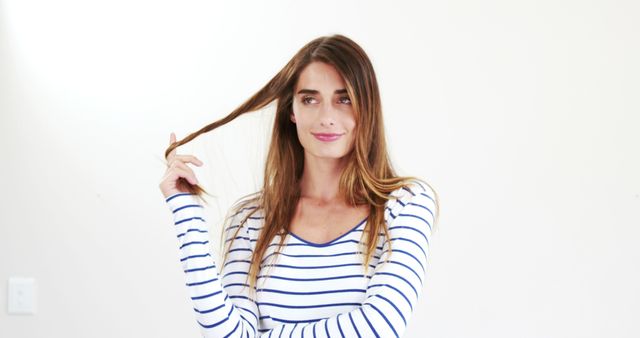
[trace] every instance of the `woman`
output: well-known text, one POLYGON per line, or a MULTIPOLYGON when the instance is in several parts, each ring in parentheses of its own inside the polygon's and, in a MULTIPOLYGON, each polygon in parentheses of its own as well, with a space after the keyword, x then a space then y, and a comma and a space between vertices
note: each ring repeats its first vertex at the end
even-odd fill
POLYGON ((392 168, 387 154, 378 86, 372 65, 362 48, 344 35, 319 37, 305 45, 272 80, 228 116, 207 126, 178 142, 172 133, 169 147, 165 153, 169 167, 159 186, 173 214, 188 288, 203 337, 251 337, 262 336, 402 337, 422 290, 426 269, 429 238, 438 214, 437 196, 427 183, 414 177, 397 177, 392 168), (234 205, 222 231, 224 248, 223 264, 216 265, 208 247, 208 234, 202 208, 197 198, 203 191, 188 163, 199 166, 203 163, 194 156, 176 154, 177 147, 246 113, 261 109, 275 99, 277 106, 271 142, 265 167, 263 189, 234 205))

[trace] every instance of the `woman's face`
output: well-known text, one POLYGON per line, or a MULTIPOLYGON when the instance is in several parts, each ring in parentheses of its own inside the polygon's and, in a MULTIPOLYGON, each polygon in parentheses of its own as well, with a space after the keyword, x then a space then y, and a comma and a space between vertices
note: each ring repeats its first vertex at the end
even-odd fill
POLYGON ((351 101, 347 93, 345 83, 343 79, 334 67, 323 62, 312 62, 303 69, 294 88, 291 121, 295 123, 299 140, 305 151, 305 157, 312 156, 319 158, 327 158, 340 159, 349 153, 353 146, 354 134, 356 123, 351 101))

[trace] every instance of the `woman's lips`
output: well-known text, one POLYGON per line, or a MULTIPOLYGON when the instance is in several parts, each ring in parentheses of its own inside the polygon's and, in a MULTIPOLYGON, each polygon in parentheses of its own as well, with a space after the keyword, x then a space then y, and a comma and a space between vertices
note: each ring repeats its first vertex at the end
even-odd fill
POLYGON ((329 142, 334 141, 341 137, 344 134, 326 133, 312 133, 317 139, 325 142, 329 142))

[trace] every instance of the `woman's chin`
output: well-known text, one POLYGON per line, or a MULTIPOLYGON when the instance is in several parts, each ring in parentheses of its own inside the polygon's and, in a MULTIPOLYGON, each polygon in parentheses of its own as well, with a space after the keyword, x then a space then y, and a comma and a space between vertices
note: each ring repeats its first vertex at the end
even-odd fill
POLYGON ((346 152, 326 151, 322 151, 320 152, 316 152, 312 153, 306 152, 305 155, 307 156, 311 156, 319 160, 339 160, 344 158, 347 154, 346 152))

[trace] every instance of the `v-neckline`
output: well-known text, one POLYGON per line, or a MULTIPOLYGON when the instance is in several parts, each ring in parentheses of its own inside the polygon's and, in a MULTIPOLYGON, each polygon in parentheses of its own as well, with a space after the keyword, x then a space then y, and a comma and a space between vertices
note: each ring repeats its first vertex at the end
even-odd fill
POLYGON ((353 232, 366 222, 369 217, 369 215, 368 215, 363 219, 358 223, 358 224, 348 231, 334 239, 324 243, 317 243, 311 242, 300 237, 294 233, 290 231, 287 233, 291 235, 291 236, 308 245, 316 247, 322 247, 331 245, 340 239, 348 235, 353 232))

